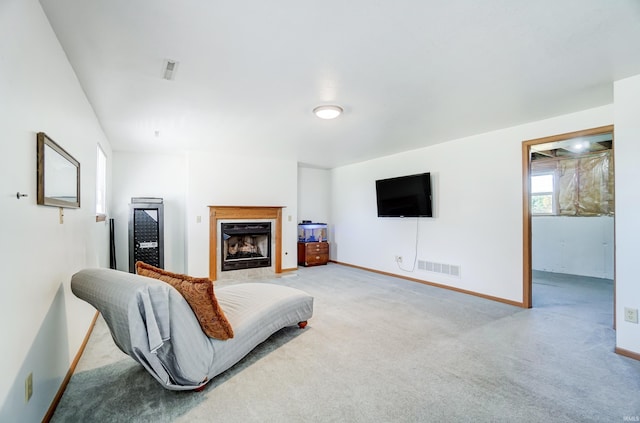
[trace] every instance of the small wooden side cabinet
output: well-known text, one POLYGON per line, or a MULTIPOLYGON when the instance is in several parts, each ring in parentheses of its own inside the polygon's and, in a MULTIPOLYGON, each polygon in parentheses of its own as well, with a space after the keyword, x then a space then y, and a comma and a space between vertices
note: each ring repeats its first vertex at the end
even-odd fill
POLYGON ((308 266, 325 265, 329 262, 329 242, 298 242, 298 265, 308 266))

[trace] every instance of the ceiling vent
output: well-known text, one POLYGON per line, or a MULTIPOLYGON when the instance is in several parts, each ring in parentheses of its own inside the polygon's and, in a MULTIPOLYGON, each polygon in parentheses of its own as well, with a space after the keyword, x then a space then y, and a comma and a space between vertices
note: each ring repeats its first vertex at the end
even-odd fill
POLYGON ((166 60, 165 63, 164 70, 163 79, 170 80, 174 80, 175 78, 175 73, 176 73, 179 62, 171 60, 166 60))

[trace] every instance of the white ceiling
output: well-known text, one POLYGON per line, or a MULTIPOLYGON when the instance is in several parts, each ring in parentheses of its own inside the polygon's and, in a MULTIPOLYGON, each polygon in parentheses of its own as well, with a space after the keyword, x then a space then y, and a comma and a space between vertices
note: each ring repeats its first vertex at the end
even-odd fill
POLYGON ((307 165, 329 168, 417 148, 475 134, 611 103, 614 81, 640 73, 640 0, 484 0, 413 0, 237 1, 197 0, 40 0, 46 13, 114 150, 147 151, 210 150, 293 159, 307 165), (339 104, 346 112, 333 121, 317 119, 311 110, 319 104, 339 104), (173 82, 162 79, 165 59, 180 61, 173 82))

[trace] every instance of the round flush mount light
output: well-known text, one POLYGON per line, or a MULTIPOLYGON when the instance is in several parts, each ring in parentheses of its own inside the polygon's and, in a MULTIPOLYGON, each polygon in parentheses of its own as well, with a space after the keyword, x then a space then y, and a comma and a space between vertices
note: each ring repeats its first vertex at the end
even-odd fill
POLYGON ((342 107, 335 105, 323 105, 317 107, 313 109, 313 113, 318 117, 322 119, 333 119, 339 116, 343 111, 342 107))

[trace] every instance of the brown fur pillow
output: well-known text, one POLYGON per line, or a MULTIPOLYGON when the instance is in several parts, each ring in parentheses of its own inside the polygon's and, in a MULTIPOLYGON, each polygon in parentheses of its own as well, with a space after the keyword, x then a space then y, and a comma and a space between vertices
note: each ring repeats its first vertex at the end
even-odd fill
POLYGON ((136 271, 138 275, 149 277, 163 281, 171 285, 180 292, 192 309, 200 324, 205 334, 210 337, 222 340, 233 338, 233 330, 231 326, 219 305, 215 296, 212 281, 206 278, 196 278, 185 275, 169 272, 140 261, 136 262, 136 271))

